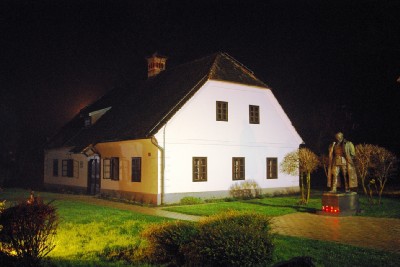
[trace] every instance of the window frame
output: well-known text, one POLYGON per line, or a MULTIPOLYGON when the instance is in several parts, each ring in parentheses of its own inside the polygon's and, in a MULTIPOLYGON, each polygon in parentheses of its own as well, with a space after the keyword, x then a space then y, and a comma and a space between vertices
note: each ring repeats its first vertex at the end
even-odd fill
POLYGON ((243 157, 232 157, 232 180, 234 181, 245 180, 245 158, 243 157))
POLYGON ((193 157, 192 160, 192 181, 195 182, 207 182, 207 171, 208 168, 207 163, 207 157, 193 157))
POLYGON ((104 158, 103 161, 103 179, 108 179, 116 181, 120 180, 119 179, 119 158, 117 157, 112 157, 108 158, 104 158))
POLYGON ((216 121, 228 121, 228 102, 224 101, 216 101, 216 121))
POLYGON ((269 179, 278 179, 278 158, 276 157, 267 157, 266 160, 266 169, 267 167, 266 174, 266 178, 269 179))
POLYGON ((260 124, 260 106, 256 105, 249 105, 249 123, 252 124, 260 124))
POLYGON ((132 157, 131 162, 131 182, 141 182, 142 170, 142 157, 132 157))
POLYGON ((72 159, 66 159, 62 160, 62 177, 74 177, 74 166, 75 168, 74 160, 72 159))

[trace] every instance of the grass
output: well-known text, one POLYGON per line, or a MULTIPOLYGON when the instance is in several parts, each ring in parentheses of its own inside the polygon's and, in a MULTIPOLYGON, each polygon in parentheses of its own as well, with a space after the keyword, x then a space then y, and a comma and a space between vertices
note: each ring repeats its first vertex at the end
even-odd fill
POLYGON ((362 211, 363 212, 359 215, 362 216, 368 217, 393 218, 399 218, 400 220, 400 197, 382 197, 382 200, 380 205, 377 204, 373 205, 369 204, 367 199, 365 196, 361 196, 363 197, 360 197, 360 204, 362 211))
MULTIPOLYGON (((129 211, 100 206, 79 201, 69 200, 61 200, 63 195, 48 193, 40 193, 40 197, 46 202, 56 199, 52 204, 57 207, 58 213, 60 217, 60 223, 57 232, 55 249, 49 253, 48 265, 53 266, 121 266, 125 264, 123 261, 109 262, 104 259, 104 252, 116 248, 124 248, 133 246, 139 242, 139 234, 148 224, 161 222, 167 220, 164 218, 140 214, 129 211)), ((17 189, 10 189, 1 193, 1 199, 6 199, 9 205, 27 198, 30 195, 28 191, 17 189)))
POLYGON ((319 207, 321 201, 313 198, 308 206, 306 206, 297 204, 298 200, 298 196, 289 196, 287 197, 273 197, 261 199, 256 199, 240 201, 226 202, 217 202, 204 204, 200 204, 180 206, 173 206, 164 208, 164 210, 172 211, 191 215, 208 216, 231 210, 242 211, 246 211, 250 210, 270 216, 277 216, 302 211, 311 211, 319 207))
MULTIPOLYGON (((105 207, 66 198, 64 195, 48 193, 39 193, 45 201, 56 199, 53 203, 58 209, 61 220, 56 239, 57 246, 49 255, 45 266, 129 266, 126 261, 115 259, 111 261, 106 254, 111 251, 119 251, 126 248, 132 247, 140 241, 139 236, 140 231, 152 223, 157 223, 167 220, 163 218, 145 215, 109 207, 105 207)), ((399 254, 357 247, 330 242, 277 235, 275 240, 276 250, 274 264, 298 256, 312 256, 318 266, 383 266, 400 266, 400 259, 399 254)), ((298 197, 294 196, 284 197, 276 197, 236 202, 222 202, 198 205, 175 207, 167 207, 168 210, 174 209, 174 211, 184 209, 191 210, 192 214, 209 215, 230 209, 243 210, 251 210, 273 216, 300 211, 307 211, 319 208, 321 198, 317 195, 312 197, 310 204, 306 207, 297 204, 298 197)), ((383 211, 367 210, 361 216, 376 216, 380 213, 390 217, 398 218, 399 199, 384 199, 382 207, 391 206, 383 211), (397 209, 397 213, 393 209, 397 209)), ((17 189, 8 189, 0 194, 0 199, 7 199, 7 204, 28 198, 29 191, 17 189)))
MULTIPOLYGON (((321 193, 314 193, 310 198, 308 205, 302 205, 298 204, 299 196, 272 197, 268 197, 260 199, 256 199, 228 202, 217 202, 213 203, 178 206, 171 206, 163 209, 166 210, 185 214, 203 216, 208 216, 229 210, 242 211, 250 210, 270 216, 278 216, 298 212, 315 212, 321 208, 321 193)), ((362 211, 358 216, 375 217, 400 218, 400 198, 396 198, 382 197, 382 205, 370 205, 365 196, 361 195, 360 198, 360 206, 362 211)))
POLYGON ((400 259, 399 254, 380 251, 372 249, 363 248, 347 245, 324 241, 315 240, 303 238, 284 236, 277 236, 275 243, 276 248, 275 251, 275 262, 283 261, 296 256, 311 256, 314 260, 316 266, 334 267, 339 266, 367 266, 371 267, 390 266, 400 266, 400 259))

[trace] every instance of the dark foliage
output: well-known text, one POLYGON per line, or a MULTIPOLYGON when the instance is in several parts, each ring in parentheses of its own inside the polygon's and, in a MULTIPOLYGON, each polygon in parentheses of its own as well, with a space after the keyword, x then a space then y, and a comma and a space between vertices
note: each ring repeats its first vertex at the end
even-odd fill
POLYGON ((8 256, 12 256, 17 266, 38 266, 43 258, 55 247, 53 240, 55 235, 59 220, 56 212, 56 208, 49 204, 44 203, 35 197, 31 196, 29 200, 4 210, 0 217, 0 224, 3 227, 0 233, 1 251, 4 259, 9 260, 8 256))
POLYGON ((273 237, 271 233, 271 228, 270 219, 263 215, 252 213, 243 213, 229 212, 211 217, 199 223, 199 229, 198 234, 193 241, 186 246, 184 250, 190 263, 196 266, 263 266, 271 262, 274 250, 273 237))
POLYGON ((182 249, 197 235, 197 229, 195 224, 188 222, 179 221, 175 222, 168 222, 161 224, 155 225, 146 229, 141 235, 149 242, 144 252, 144 260, 149 261, 150 263, 175 265, 180 266, 184 265, 185 261, 185 255, 182 249))
POLYGON ((262 215, 253 213, 244 213, 229 212, 208 218, 196 224, 185 222, 170 222, 148 228, 142 235, 148 243, 144 253, 145 257, 144 260, 150 263, 161 264, 167 264, 173 266, 252 266, 265 265, 271 262, 274 249, 273 238, 270 229, 270 220, 266 217, 262 215))
POLYGON ((317 266, 313 263, 313 259, 311 257, 307 256, 302 256, 300 257, 295 257, 289 260, 277 263, 272 267, 313 267, 317 266))

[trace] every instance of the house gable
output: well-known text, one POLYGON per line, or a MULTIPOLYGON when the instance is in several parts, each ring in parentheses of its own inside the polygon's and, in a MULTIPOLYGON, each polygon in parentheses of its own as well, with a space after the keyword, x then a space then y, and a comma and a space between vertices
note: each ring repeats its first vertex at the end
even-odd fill
POLYGON ((274 159, 276 167, 286 154, 298 148, 302 141, 273 95, 270 89, 222 81, 209 80, 198 91, 155 135, 160 145, 165 151, 165 192, 167 201, 175 202, 174 196, 180 196, 184 194, 215 191, 215 195, 221 192, 221 196, 228 191, 230 186, 237 182, 232 177, 232 163, 234 159, 243 159, 244 176, 243 180, 254 180, 263 188, 295 188, 298 184, 298 177, 284 174, 277 170, 273 179, 267 179, 267 159, 274 159), (197 180, 191 176, 197 173, 193 162, 198 162, 203 159, 207 166, 207 179, 197 180), (218 120, 216 114, 219 101, 227 103, 227 120, 218 120), (259 110, 259 123, 254 124, 249 121, 249 106, 257 106, 259 110))
POLYGON ((48 148, 64 146, 74 146, 75 153, 89 145, 104 142, 148 138, 155 134, 199 89, 208 80, 217 80, 268 88, 264 83, 256 78, 253 73, 227 54, 223 53, 218 53, 163 71, 158 75, 127 89, 118 88, 111 91, 99 100, 85 108, 55 136, 48 143, 48 148), (96 124, 91 127, 84 128, 84 118, 91 112, 103 109, 108 107, 112 108, 98 120, 96 124))

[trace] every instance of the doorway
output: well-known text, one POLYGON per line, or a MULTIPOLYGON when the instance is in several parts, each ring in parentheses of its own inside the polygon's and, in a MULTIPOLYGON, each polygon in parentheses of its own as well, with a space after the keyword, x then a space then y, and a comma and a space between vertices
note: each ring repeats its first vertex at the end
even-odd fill
POLYGON ((101 179, 100 178, 100 157, 96 156, 89 160, 88 165, 88 194, 93 195, 100 193, 101 184, 100 183, 101 179))

